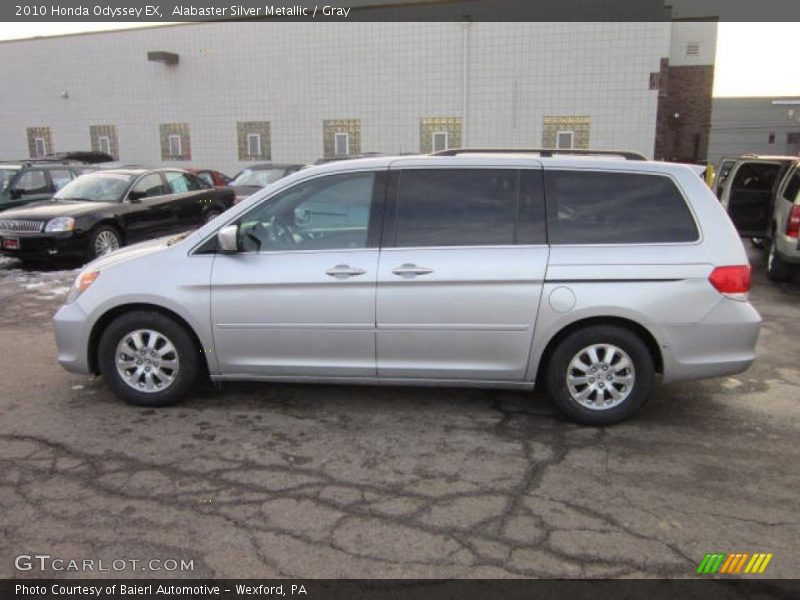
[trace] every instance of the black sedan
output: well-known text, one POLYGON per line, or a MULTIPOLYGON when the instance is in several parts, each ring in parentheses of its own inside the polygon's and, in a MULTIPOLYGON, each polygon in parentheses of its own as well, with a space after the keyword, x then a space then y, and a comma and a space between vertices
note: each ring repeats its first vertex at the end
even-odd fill
POLYGON ((116 169, 88 173, 77 178, 58 191, 52 199, 3 212, 0 216, 0 253, 28 262, 59 258, 92 259, 117 249, 122 245, 181 232, 201 226, 234 204, 234 192, 229 188, 213 188, 194 175, 175 169, 116 169))

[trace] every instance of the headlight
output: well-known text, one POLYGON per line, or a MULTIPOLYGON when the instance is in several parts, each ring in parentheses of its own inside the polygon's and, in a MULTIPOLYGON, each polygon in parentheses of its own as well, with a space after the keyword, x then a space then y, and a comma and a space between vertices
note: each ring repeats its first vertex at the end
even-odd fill
POLYGON ((49 220, 45 227, 45 232, 62 232, 73 231, 75 228, 75 219, 71 217, 59 217, 49 220))
POLYGON ((71 303, 81 295, 85 290, 89 288, 99 275, 100 271, 85 271, 80 273, 73 284, 68 295, 66 302, 71 303))

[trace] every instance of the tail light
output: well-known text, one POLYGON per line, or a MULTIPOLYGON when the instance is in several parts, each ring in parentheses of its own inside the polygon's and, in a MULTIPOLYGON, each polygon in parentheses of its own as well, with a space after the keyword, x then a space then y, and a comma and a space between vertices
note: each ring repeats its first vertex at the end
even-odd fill
POLYGON ((713 270, 708 278, 711 284, 722 294, 730 298, 738 300, 746 300, 751 286, 751 268, 749 264, 747 265, 725 266, 718 267, 713 270))
POLYGON ((794 204, 790 212, 786 228, 786 235, 793 238, 797 238, 800 237, 800 205, 794 204))

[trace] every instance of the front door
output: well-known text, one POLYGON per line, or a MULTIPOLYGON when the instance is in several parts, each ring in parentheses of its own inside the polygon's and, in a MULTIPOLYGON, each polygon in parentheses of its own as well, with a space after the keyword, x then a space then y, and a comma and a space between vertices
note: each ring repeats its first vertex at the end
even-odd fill
POLYGON ((481 168, 455 169, 407 168, 391 174, 386 234, 379 264, 377 306, 377 372, 381 378, 522 381, 525 375, 548 257, 541 169, 481 168))
POLYGON ((155 172, 144 175, 137 180, 131 189, 125 201, 130 205, 128 211, 123 215, 130 242, 155 238, 171 233, 175 228, 176 219, 172 196, 159 172, 155 172))
POLYGON ((211 283, 211 315, 216 353, 222 375, 310 377, 375 377, 375 300, 378 260, 377 246, 385 181, 385 174, 366 171, 323 176, 302 181, 268 198, 238 219, 240 251, 234 254, 217 254, 214 260, 211 283))

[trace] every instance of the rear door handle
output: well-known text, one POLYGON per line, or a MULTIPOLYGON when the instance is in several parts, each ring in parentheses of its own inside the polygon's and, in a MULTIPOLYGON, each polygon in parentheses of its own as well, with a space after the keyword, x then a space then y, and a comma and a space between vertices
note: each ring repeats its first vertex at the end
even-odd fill
POLYGON ((404 277, 414 277, 418 275, 424 275, 432 273, 433 269, 423 267, 410 263, 406 263, 393 269, 392 272, 397 275, 404 277))
POLYGON ((337 278, 345 278, 362 275, 366 273, 366 271, 362 269, 351 267, 352 266, 341 264, 343 265, 337 265, 325 271, 327 275, 337 278))

